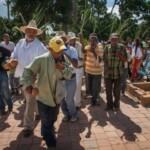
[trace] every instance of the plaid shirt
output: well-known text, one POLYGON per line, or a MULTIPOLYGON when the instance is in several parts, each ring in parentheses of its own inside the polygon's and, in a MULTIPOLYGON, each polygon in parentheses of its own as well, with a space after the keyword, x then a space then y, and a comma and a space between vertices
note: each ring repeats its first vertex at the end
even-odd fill
POLYGON ((125 57, 127 58, 127 53, 123 45, 118 43, 116 46, 116 47, 113 48, 111 45, 111 44, 106 46, 104 52, 104 77, 107 78, 113 79, 117 79, 122 76, 123 72, 124 63, 120 58, 115 55, 118 53, 122 53, 124 56, 125 57), (108 73, 108 70, 111 70, 111 73, 108 73))

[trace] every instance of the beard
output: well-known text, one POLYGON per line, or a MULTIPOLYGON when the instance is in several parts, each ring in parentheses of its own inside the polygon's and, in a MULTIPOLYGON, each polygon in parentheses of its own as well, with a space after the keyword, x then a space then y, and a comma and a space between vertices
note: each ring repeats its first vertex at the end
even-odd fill
POLYGON ((32 37, 32 38, 26 35, 25 34, 25 39, 28 41, 32 41, 36 38, 32 37))

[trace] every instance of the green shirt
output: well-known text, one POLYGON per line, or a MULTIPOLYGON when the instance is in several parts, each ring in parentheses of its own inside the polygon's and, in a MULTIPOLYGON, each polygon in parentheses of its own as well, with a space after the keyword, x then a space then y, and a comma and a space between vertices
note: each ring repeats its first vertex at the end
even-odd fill
POLYGON ((117 79, 122 76, 123 72, 124 62, 117 56, 115 55, 118 53, 122 53, 123 56, 127 58, 127 53, 123 45, 118 43, 115 47, 112 47, 111 44, 110 44, 105 47, 104 54, 104 77, 107 78, 113 79, 117 79), (108 72, 111 70, 111 73, 108 72))
POLYGON ((39 93, 36 97, 36 99, 46 105, 54 107, 56 106, 54 99, 54 95, 56 87, 56 83, 57 79, 65 78, 66 79, 70 79, 72 74, 73 69, 70 63, 65 56, 65 69, 62 71, 56 69, 55 65, 55 61, 53 57, 50 52, 48 52, 36 58, 35 58, 31 64, 24 69, 23 75, 21 80, 21 84, 27 86, 32 85, 32 76, 38 75, 37 76, 37 80, 35 84, 33 86, 38 88, 39 89, 39 93))

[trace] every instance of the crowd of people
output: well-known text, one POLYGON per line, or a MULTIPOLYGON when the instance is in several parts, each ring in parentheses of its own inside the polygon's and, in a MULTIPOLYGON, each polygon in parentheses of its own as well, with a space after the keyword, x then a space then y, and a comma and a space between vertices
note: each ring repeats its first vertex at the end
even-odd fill
POLYGON ((108 42, 100 42, 95 32, 89 35, 89 41, 87 45, 85 45, 82 33, 80 33, 77 38, 75 33, 71 32, 67 34, 63 31, 58 31, 55 36, 51 38, 47 46, 46 46, 36 37, 44 32, 40 29, 38 29, 34 20, 31 20, 27 26, 21 26, 20 31, 24 33, 25 37, 19 41, 16 45, 10 41, 10 38, 8 34, 3 34, 3 40, 0 45, 0 115, 4 115, 11 112, 13 109, 13 103, 12 96, 19 94, 20 88, 26 100, 25 103, 26 103, 23 121, 24 132, 24 137, 29 137, 33 132, 35 119, 41 120, 41 135, 45 141, 49 149, 56 149, 56 141, 54 133, 54 123, 56 122, 60 106, 64 116, 62 121, 67 121, 74 122, 78 120, 78 111, 80 108, 82 103, 81 90, 83 80, 83 76, 85 76, 85 85, 86 87, 85 98, 91 98, 91 105, 96 106, 100 105, 101 80, 104 78, 104 83, 106 91, 106 100, 107 102, 105 110, 108 111, 118 111, 120 108, 120 94, 125 94, 126 86, 126 80, 128 79, 132 82, 139 81, 143 78, 144 74, 140 74, 140 71, 146 72, 149 66, 150 68, 150 40, 145 41, 142 39, 134 39, 128 38, 127 42, 120 41, 119 34, 113 32, 110 36, 108 42))

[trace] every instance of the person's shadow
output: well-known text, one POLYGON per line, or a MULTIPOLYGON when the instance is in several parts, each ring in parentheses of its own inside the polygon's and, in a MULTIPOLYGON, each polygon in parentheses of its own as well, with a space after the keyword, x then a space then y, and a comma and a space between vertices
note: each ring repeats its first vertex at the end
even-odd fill
POLYGON ((11 113, 7 112, 7 114, 5 115, 0 116, 0 132, 1 132, 6 129, 11 127, 11 125, 7 122, 6 121, 11 113))
POLYGON ((139 106, 137 106, 141 103, 137 101, 136 101, 130 97, 126 95, 124 95, 120 97, 120 100, 124 103, 130 105, 135 108, 139 108, 139 106))
POLYGON ((84 150, 84 147, 82 146, 83 144, 83 140, 82 142, 81 138, 83 135, 83 133, 89 124, 87 118, 86 114, 81 110, 79 110, 78 113, 78 121, 71 123, 70 121, 66 122, 56 122, 57 125, 57 123, 60 124, 56 126, 58 126, 57 137, 57 149, 60 150, 84 150))
POLYGON ((121 134, 120 137, 122 140, 133 141, 133 142, 137 140, 135 139, 138 139, 136 135, 136 133, 141 133, 141 131, 142 131, 140 127, 131 120, 128 116, 121 112, 123 111, 120 110, 116 112, 115 117, 117 119, 109 118, 109 121, 116 129, 121 131, 122 132, 122 136, 121 134))
POLYGON ((30 149, 37 150, 46 150, 46 146, 43 147, 41 144, 42 142, 42 138, 39 137, 34 135, 34 134, 31 136, 27 138, 24 138, 23 135, 23 131, 21 131, 15 140, 12 141, 8 144, 10 145, 6 147, 2 150, 13 150, 11 149, 19 150, 26 150, 30 149))
POLYGON ((86 137, 89 138, 91 137, 91 133, 92 133, 91 129, 94 122, 96 122, 95 126, 96 124, 95 128, 100 126, 101 127, 105 127, 107 124, 108 118, 107 113, 108 112, 104 111, 105 107, 105 103, 103 99, 104 98, 99 97, 100 105, 101 106, 94 106, 94 107, 90 105, 89 106, 88 108, 89 112, 90 116, 91 114, 91 119, 89 121, 88 131, 86 137))
POLYGON ((107 111, 107 112, 104 110, 106 105, 103 99, 101 97, 101 103, 100 107, 96 106, 96 107, 89 106, 89 112, 91 116, 90 122, 89 124, 88 131, 86 136, 89 137, 91 136, 91 125, 95 122, 97 122, 97 126, 99 126, 103 128, 109 124, 111 124, 114 128, 115 131, 118 130, 121 132, 121 135, 119 135, 121 140, 134 141, 137 139, 136 133, 141 133, 141 128, 136 124, 126 115, 120 110, 115 112, 116 111, 107 111))

